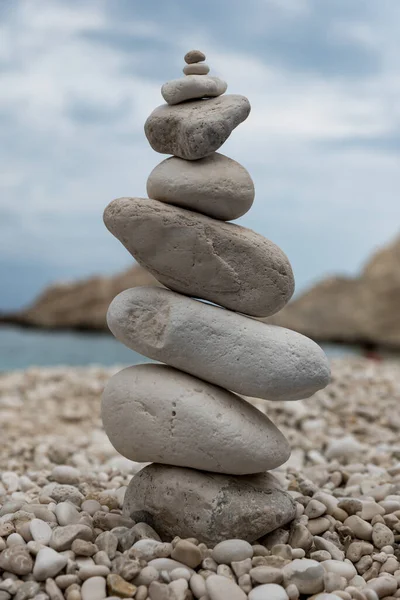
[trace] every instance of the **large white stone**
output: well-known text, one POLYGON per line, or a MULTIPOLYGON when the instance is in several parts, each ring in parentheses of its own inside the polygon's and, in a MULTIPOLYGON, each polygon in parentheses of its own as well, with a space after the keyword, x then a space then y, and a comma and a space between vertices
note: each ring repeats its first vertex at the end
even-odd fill
POLYGON ((200 75, 194 74, 188 76, 170 81, 164 84, 161 89, 161 93, 164 99, 169 105, 174 105, 189 100, 210 97, 216 97, 224 94, 227 88, 227 83, 219 78, 206 75, 200 75))
POLYGON ((220 97, 203 100, 194 100, 188 103, 170 106, 166 104, 157 107, 146 120, 145 127, 145 134, 151 146, 155 151, 165 154, 171 154, 189 160, 196 160, 204 157, 216 151, 226 141, 233 130, 246 119, 250 112, 250 103, 246 97, 239 95, 221 95, 220 97))
POLYGON ((289 444, 283 435, 267 417, 240 397, 227 391, 165 365, 145 364, 127 368, 114 375, 107 384, 103 395, 102 412, 104 428, 112 444, 120 454, 139 462, 153 462, 231 474, 252 474, 275 468, 285 462, 290 454, 289 444))
POLYGON ((132 478, 125 496, 123 513, 136 521, 144 521, 152 524, 163 539, 168 541, 177 536, 184 538, 194 537, 212 547, 219 542, 235 537, 252 542, 292 520, 295 515, 295 503, 291 496, 282 490, 276 478, 270 473, 238 477, 152 463, 143 469, 132 478))
POLYGON ((295 400, 308 397, 328 384, 330 376, 329 363, 321 348, 311 340, 294 331, 260 322, 245 316, 183 296, 166 289, 153 287, 136 287, 122 292, 112 301, 107 314, 108 325, 115 337, 130 348, 154 360, 160 361, 214 384, 243 395, 272 400, 295 400))
POLYGON ((144 268, 156 277, 160 283, 180 293, 204 299, 242 313, 261 317, 270 315, 280 310, 288 302, 294 291, 294 278, 288 258, 274 243, 251 230, 232 223, 224 223, 198 213, 150 199, 132 198, 120 198, 110 203, 104 213, 104 221, 107 227, 120 241, 144 268))
POLYGON ((147 181, 147 192, 149 197, 161 201, 199 212, 214 218, 227 221, 239 218, 249 210, 253 202, 255 193, 253 182, 247 170, 237 162, 219 153, 213 153, 212 155, 194 162, 175 157, 168 158, 154 168, 147 181))

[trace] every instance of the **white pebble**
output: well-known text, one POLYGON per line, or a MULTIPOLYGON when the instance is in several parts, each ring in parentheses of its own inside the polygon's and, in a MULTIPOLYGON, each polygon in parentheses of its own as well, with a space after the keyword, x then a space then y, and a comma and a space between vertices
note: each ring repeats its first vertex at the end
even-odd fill
POLYGON ((353 564, 349 561, 327 560, 321 563, 323 567, 327 572, 331 572, 339 575, 347 579, 347 580, 351 580, 355 576, 357 575, 357 571, 353 564))
POLYGON ((230 579, 223 576, 213 574, 206 579, 206 589, 210 600, 247 600, 247 596, 235 582, 230 579))
POLYGON ((60 502, 56 507, 55 512, 59 525, 64 526, 78 523, 81 515, 74 505, 69 502, 60 502))
POLYGON ((253 547, 247 542, 240 539, 229 539, 221 542, 214 547, 211 556, 218 564, 225 564, 229 565, 232 561, 239 561, 254 557, 253 556, 253 547))
POLYGON ((72 484, 80 482, 80 474, 79 470, 74 467, 67 465, 58 465, 53 468, 51 475, 52 479, 58 483, 63 484, 72 484))
POLYGON ((107 597, 106 590, 106 580, 102 577, 95 576, 85 580, 81 588, 81 592, 82 600, 103 600, 107 597))
POLYGON ((205 579, 200 575, 196 573, 196 574, 192 575, 191 579, 190 580, 190 588, 193 594, 196 599, 200 599, 201 597, 206 595, 207 592, 206 589, 205 579))
POLYGON ((300 594, 314 594, 322 591, 324 587, 324 569, 321 563, 310 559, 296 559, 283 567, 283 572, 285 585, 288 585, 293 582, 299 590, 300 594))
POLYGON ((57 552, 51 548, 45 547, 40 549, 36 557, 33 573, 34 576, 37 581, 43 581, 49 578, 55 577, 66 565, 68 561, 68 558, 62 554, 57 552))
POLYGON ((288 600, 289 597, 287 593, 284 588, 276 584, 271 583, 258 586, 251 591, 248 596, 248 600, 288 600))
POLYGON ((101 506, 99 502, 97 500, 93 499, 89 499, 82 502, 81 507, 82 511, 84 511, 93 516, 96 512, 101 510, 101 506))
POLYGON ((9 535, 6 542, 8 547, 19 546, 17 545, 25 546, 26 544, 25 540, 23 538, 20 534, 16 533, 11 533, 13 534, 9 535))
POLYGON ((32 536, 33 540, 44 545, 48 545, 52 534, 52 530, 48 524, 44 521, 40 519, 35 518, 30 521, 30 532, 32 536))

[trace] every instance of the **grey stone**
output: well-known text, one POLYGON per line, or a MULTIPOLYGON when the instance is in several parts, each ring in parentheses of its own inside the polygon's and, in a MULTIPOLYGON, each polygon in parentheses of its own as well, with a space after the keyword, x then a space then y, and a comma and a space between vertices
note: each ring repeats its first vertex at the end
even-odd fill
POLYGON ((33 565, 33 561, 26 547, 27 546, 18 545, 9 547, 2 551, 0 555, 0 569, 7 571, 16 575, 26 575, 32 571, 33 565))
POLYGON ((17 592, 15 596, 14 595, 14 600, 28 600, 35 597, 35 595, 39 592, 40 588, 40 584, 35 581, 26 581, 19 587, 17 592))
POLYGON ((120 454, 138 462, 154 462, 230 474, 248 474, 257 473, 277 467, 289 458, 290 448, 284 436, 266 416, 239 396, 165 365, 145 364, 126 368, 112 377, 107 384, 103 394, 102 409, 103 424, 110 441, 120 454))
POLYGON ((280 310, 288 302, 294 291, 294 278, 288 258, 275 244, 249 229, 230 223, 224 223, 200 214, 150 199, 130 198, 120 198, 110 203, 104 214, 104 220, 107 227, 120 241, 144 268, 156 277, 160 283, 180 293, 204 299, 232 310, 259 317, 268 316, 280 310))
POLYGON ((156 531, 146 523, 138 523, 132 528, 138 540, 145 539, 153 539, 157 541, 161 541, 161 539, 156 531))
POLYGON ((85 525, 79 524, 74 524, 61 527, 57 527, 53 530, 50 542, 50 546, 57 551, 62 551, 70 549, 73 541, 76 539, 82 539, 88 541, 92 541, 93 533, 91 528, 85 525))
MULTIPOLYGON (((307 397, 326 386, 330 378, 329 362, 320 347, 311 340, 294 331, 260 322, 242 315, 189 298, 162 288, 150 287, 137 287, 123 291, 113 300, 107 314, 108 326, 116 338, 132 349, 150 358, 167 364, 209 382, 243 395, 271 400, 294 400, 307 397)), ((321 503, 312 499, 307 508, 314 502, 325 512, 327 508, 321 503)))
POLYGON ((118 544, 118 539, 116 535, 109 531, 104 531, 97 536, 95 543, 99 550, 105 551, 110 559, 115 558, 117 550, 118 544))
POLYGON ((144 127, 146 136, 151 146, 155 151, 165 154, 171 154, 189 160, 196 160, 204 157, 218 150, 227 139, 233 130, 248 117, 250 110, 250 103, 246 97, 239 95, 224 95, 206 100, 195 100, 184 104, 171 106, 167 105, 162 105, 156 108, 147 119, 144 127))
POLYGON ((204 76, 202 75, 206 75, 209 73, 210 69, 208 65, 204 63, 192 63, 194 64, 189 64, 184 67, 183 70, 184 74, 188 76, 195 75, 204 76))
POLYGON ((219 153, 214 153, 209 156, 194 162, 175 157, 171 157, 163 161, 154 168, 147 181, 147 193, 150 198, 202 213, 214 218, 227 221, 239 218, 249 210, 253 202, 255 193, 253 182, 247 170, 237 162, 219 153))
POLYGON ((204 53, 198 50, 192 50, 188 52, 185 54, 184 59, 187 64, 191 64, 200 62, 205 61, 206 57, 204 53))
POLYGON ((164 84, 161 89, 161 93, 164 99, 169 105, 174 105, 189 100, 213 97, 217 97, 225 93, 227 87, 227 83, 219 78, 210 76, 193 74, 182 78, 172 80, 164 84))
POLYGON ((125 497, 124 512, 134 518, 147 521, 156 529, 163 539, 170 540, 177 535, 182 538, 196 537, 200 542, 212 545, 234 536, 252 542, 292 520, 295 514, 295 503, 289 494, 281 490, 275 477, 269 473, 260 474, 253 476, 235 477, 157 464, 151 464, 137 473, 131 481, 125 497))

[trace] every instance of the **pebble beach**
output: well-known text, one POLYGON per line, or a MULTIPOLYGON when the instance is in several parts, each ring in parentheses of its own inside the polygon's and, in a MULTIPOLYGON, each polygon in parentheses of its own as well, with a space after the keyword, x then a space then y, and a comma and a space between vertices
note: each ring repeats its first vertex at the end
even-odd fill
POLYGON ((284 432, 293 450, 289 461, 272 472, 296 503, 295 520, 252 544, 240 539, 226 540, 210 548, 193 538, 162 541, 151 525, 134 522, 121 511, 124 495, 132 475, 143 466, 117 455, 103 430, 100 415, 100 397, 107 380, 121 368, 33 368, 0 375, 1 472, 0 489, 0 600, 48 600, 93 600, 118 597, 142 600, 225 600, 283 600, 312 597, 322 600, 357 600, 400 597, 400 410, 400 363, 393 361, 374 362, 360 357, 333 360, 331 384, 305 401, 277 403, 248 399, 284 432))

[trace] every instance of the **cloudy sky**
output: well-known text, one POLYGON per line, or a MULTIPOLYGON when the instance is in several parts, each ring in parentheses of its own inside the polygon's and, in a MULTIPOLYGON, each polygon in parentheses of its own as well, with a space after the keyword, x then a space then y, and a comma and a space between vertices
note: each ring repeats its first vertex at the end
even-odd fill
POLYGON ((238 222, 254 229, 278 243, 289 256, 295 272, 298 291, 328 273, 356 274, 373 249, 393 238, 400 231, 400 39, 398 34, 400 3, 396 0, 207 0, 6 0, 0 1, 0 308, 15 308, 28 302, 49 282, 119 271, 131 263, 129 255, 105 229, 101 215, 107 203, 118 196, 145 195, 146 179, 152 168, 164 158, 152 151, 145 138, 142 125, 150 112, 161 102, 160 89, 163 82, 180 76, 185 52, 196 46, 207 54, 212 73, 228 80, 228 92, 245 94, 253 105, 249 119, 237 128, 221 151, 242 163, 251 172, 257 189, 253 210, 238 222))

